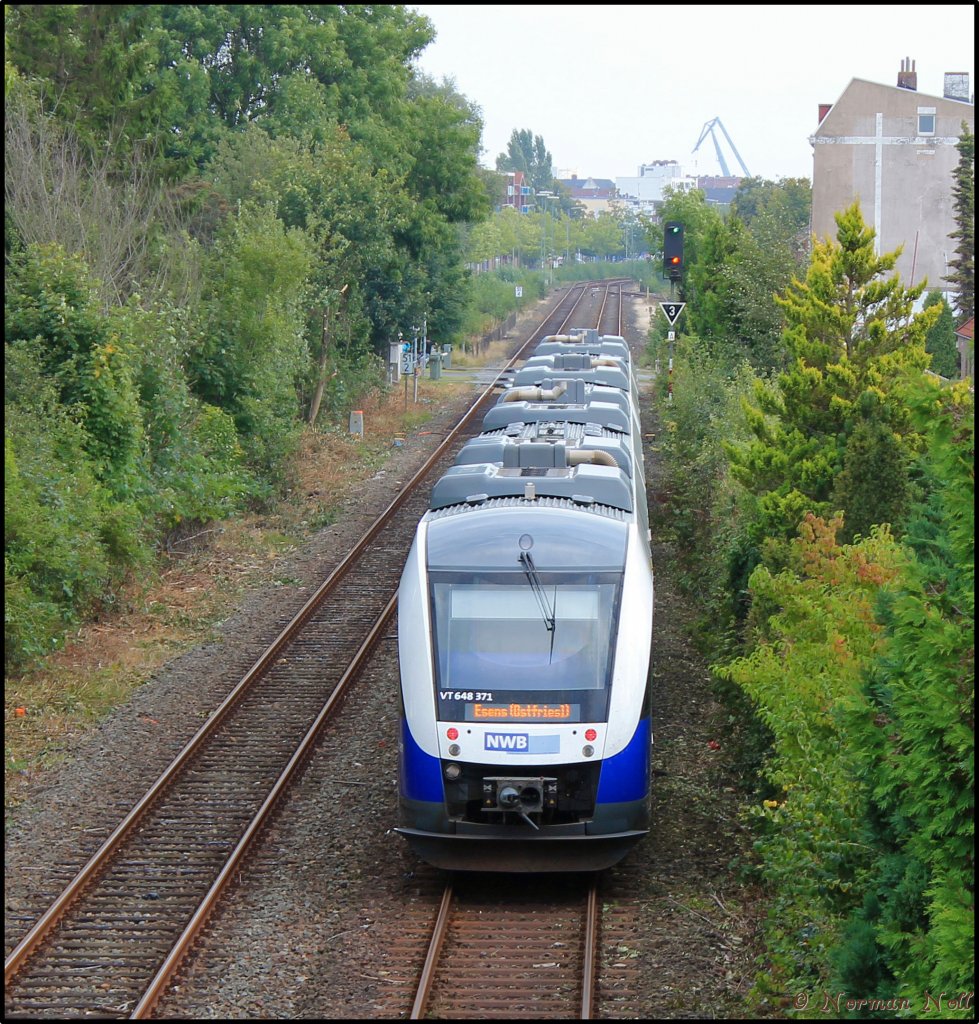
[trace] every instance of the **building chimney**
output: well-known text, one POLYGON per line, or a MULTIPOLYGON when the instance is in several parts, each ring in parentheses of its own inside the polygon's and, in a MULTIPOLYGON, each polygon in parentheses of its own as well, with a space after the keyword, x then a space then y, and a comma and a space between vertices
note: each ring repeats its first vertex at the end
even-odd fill
POLYGON ((955 72, 946 72, 944 76, 944 98, 949 99, 969 102, 969 74, 965 72, 953 73, 955 72))
POLYGON ((901 69, 898 76, 897 86, 912 91, 917 91, 917 77, 915 67, 915 62, 908 58, 904 58, 901 63, 901 69))
POLYGON ((820 125, 822 121, 827 115, 832 108, 833 104, 827 103, 822 103, 818 105, 818 122, 820 125))

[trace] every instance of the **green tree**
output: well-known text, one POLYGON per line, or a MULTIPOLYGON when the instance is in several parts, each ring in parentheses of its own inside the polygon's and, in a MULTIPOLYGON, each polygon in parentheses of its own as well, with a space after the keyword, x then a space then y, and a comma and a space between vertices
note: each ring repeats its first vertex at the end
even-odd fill
POLYGON ((193 57, 177 35, 169 30, 164 22, 172 8, 156 5, 52 5, 9 5, 5 9, 7 58, 32 84, 46 112, 69 125, 89 151, 127 157, 137 153, 166 173, 186 168, 199 158, 221 130, 208 105, 208 68, 193 57))
POLYGON ((255 125, 223 141, 207 170, 213 186, 230 209, 252 202, 272 207, 284 227, 304 231, 313 245, 309 282, 310 303, 306 331, 318 344, 324 312, 338 309, 339 294, 345 285, 343 346, 353 360, 382 345, 404 321, 408 297, 404 280, 411 259, 399 239, 412 223, 411 202, 398 177, 376 166, 367 147, 350 139, 338 126, 325 127, 318 142, 287 136, 272 138, 255 125))
POLYGON ((845 528, 840 531, 844 538, 851 540, 859 536, 869 536, 877 523, 903 524, 908 510, 911 493, 909 452, 888 424, 871 415, 864 415, 856 421, 845 447, 842 470, 835 480, 831 500, 834 507, 845 510, 845 528))
MULTIPOLYGON (((966 382, 948 387, 922 377, 906 396, 927 445, 924 461, 928 480, 928 499, 916 508, 907 532, 908 562, 895 587, 885 594, 878 613, 887 645, 863 684, 864 701, 847 711, 844 720, 867 804, 854 814, 863 825, 859 843, 874 853, 867 886, 834 959, 841 987, 881 998, 904 997, 919 1005, 923 993, 972 991, 974 979, 974 401, 966 382)), ((972 1018, 973 1007, 961 1005, 946 1016, 972 1018)))
POLYGON ((554 178, 551 154, 546 148, 543 138, 539 135, 533 135, 529 129, 519 130, 513 129, 506 152, 499 154, 496 160, 496 170, 501 171, 523 171, 529 185, 536 190, 549 190, 554 188, 554 178))
POLYGON ((94 284, 82 259, 67 256, 58 246, 28 246, 24 252, 13 257, 8 270, 5 303, 5 336, 8 347, 28 345, 37 350, 42 374, 56 385, 59 403, 76 415, 85 429, 87 450, 101 477, 119 495, 127 495, 135 484, 142 452, 142 423, 133 377, 133 354, 118 334, 113 333, 99 309, 94 284))
POLYGON ((762 982, 768 992, 793 994, 826 985, 831 972, 830 951, 836 946, 843 921, 856 905, 867 875, 869 852, 860 842, 860 811, 866 801, 866 783, 859 778, 860 753, 848 734, 844 711, 861 708, 861 687, 864 674, 880 655, 883 639, 873 611, 882 588, 892 585, 903 563, 903 554, 885 529, 853 546, 841 546, 836 539, 840 522, 807 515, 790 547, 789 566, 776 573, 761 565, 751 574, 752 618, 758 641, 752 653, 714 671, 744 690, 772 735, 772 748, 762 771, 772 796, 749 811, 758 826, 757 850, 770 902, 765 928, 769 959, 762 982))
POLYGON ((402 130, 407 134, 403 146, 412 157, 405 185, 412 200, 409 209, 414 222, 404 236, 420 270, 419 285, 409 317, 417 325, 426 314, 439 339, 451 338, 462 322, 465 302, 460 225, 481 221, 490 214, 490 204, 483 177, 477 172, 482 122, 477 109, 456 90, 451 80, 438 84, 426 78, 414 81, 409 91, 408 115, 402 130))
MULTIPOLYGON (((111 501, 104 487, 100 484, 85 448, 87 439, 33 368, 29 371, 34 378, 31 397, 25 401, 5 400, 4 532, 5 536, 5 668, 17 669, 51 652, 60 642, 66 627, 92 608, 115 576, 103 534, 111 501)), ((11 374, 24 380, 25 353, 8 354, 6 378, 9 385, 11 374)))
POLYGON ((941 312, 935 324, 929 329, 926 340, 926 351, 932 355, 931 369, 943 377, 954 379, 959 377, 960 363, 956 340, 953 312, 940 291, 930 291, 925 300, 925 308, 940 304, 941 312))
POLYGON ((720 310, 724 344, 730 357, 735 353, 744 357, 756 368, 766 372, 784 368, 788 359, 783 339, 785 321, 783 313, 774 297, 784 290, 800 265, 791 237, 786 238, 776 226, 773 215, 766 213, 756 222, 755 230, 741 236, 739 245, 720 269, 720 277, 724 290, 724 304, 720 310), (770 224, 773 230, 766 233, 764 229, 770 224))
POLYGON ((781 179, 777 182, 755 177, 741 182, 732 204, 731 213, 739 218, 751 229, 766 216, 776 219, 780 224, 780 233, 784 239, 796 238, 808 248, 808 229, 811 218, 811 186, 808 179, 781 179))
MULTIPOLYGON (((778 301, 786 316, 785 342, 793 361, 772 386, 759 381, 753 406, 748 410, 755 440, 745 446, 728 446, 734 474, 759 500, 758 536, 789 539, 806 511, 825 517, 831 514, 835 482, 844 467, 848 440, 861 420, 876 420, 902 439, 908 453, 919 443, 904 405, 893 393, 897 382, 927 366, 924 338, 940 312, 934 307, 914 316, 913 307, 924 287, 904 288, 898 276, 884 277, 894 266, 899 252, 876 256, 873 245, 874 232, 864 224, 857 203, 837 215, 838 242, 815 243, 812 261, 804 283, 796 278, 778 301)), ((863 509, 864 522, 886 521, 884 507, 863 509)), ((858 488, 861 502, 867 498, 866 489, 858 488)), ((860 440, 863 445, 873 434, 863 433, 860 440)))
POLYGON ((954 257, 950 262, 951 272, 946 279, 956 292, 956 304, 961 323, 975 315, 974 258, 974 135, 963 121, 961 135, 956 147, 959 153, 959 160, 954 176, 952 191, 955 209, 956 230, 949 235, 958 241, 954 257))
POLYGON ((624 251, 624 243, 622 223, 615 215, 606 211, 601 211, 597 217, 589 217, 582 224, 580 247, 582 251, 602 259, 610 255, 624 251))
MULTIPOLYGON (((722 218, 717 210, 708 206, 703 192, 683 193, 669 191, 661 213, 662 220, 678 220, 685 226, 685 272, 680 294, 688 303, 686 328, 732 369, 746 358, 759 370, 784 368, 786 357, 782 336, 785 316, 775 302, 774 293, 784 290, 807 254, 804 244, 810 204, 808 183, 794 179, 776 183, 751 178, 742 185, 729 216, 722 218)), ((658 227, 647 235, 653 251, 661 247, 662 238, 658 227)))
POLYGON ((270 208, 244 203, 240 214, 229 221, 209 261, 208 319, 199 347, 188 355, 196 394, 210 404, 229 412, 234 418, 249 464, 267 479, 278 479, 283 471, 283 457, 291 451, 299 429, 299 406, 295 384, 308 356, 303 328, 305 293, 312 260, 310 236, 300 228, 286 229, 270 208))
MULTIPOLYGON (((346 125, 352 137, 369 145, 382 164, 389 165, 398 157, 398 125, 412 61, 435 36, 429 20, 401 5, 355 6, 325 5, 170 5, 157 8, 167 40, 179 41, 183 55, 206 72, 207 106, 216 124, 235 131, 251 123, 267 123, 273 132, 288 124, 297 125, 309 112, 317 113, 319 125, 327 121, 346 125)), ((211 128, 198 149, 206 160, 219 133, 211 128)))

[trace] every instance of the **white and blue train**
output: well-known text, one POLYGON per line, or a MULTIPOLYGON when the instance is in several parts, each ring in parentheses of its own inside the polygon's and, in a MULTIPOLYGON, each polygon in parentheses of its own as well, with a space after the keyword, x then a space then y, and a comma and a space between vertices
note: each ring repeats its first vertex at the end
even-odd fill
POLYGON ((651 731, 649 673, 653 607, 653 581, 636 386, 625 341, 590 331, 572 331, 570 335, 546 337, 483 421, 483 432, 464 446, 455 463, 435 484, 429 509, 419 524, 399 588, 399 643, 402 707, 400 743, 400 825, 397 829, 421 858, 438 867, 457 870, 526 871, 602 870, 619 860, 648 831, 651 731))

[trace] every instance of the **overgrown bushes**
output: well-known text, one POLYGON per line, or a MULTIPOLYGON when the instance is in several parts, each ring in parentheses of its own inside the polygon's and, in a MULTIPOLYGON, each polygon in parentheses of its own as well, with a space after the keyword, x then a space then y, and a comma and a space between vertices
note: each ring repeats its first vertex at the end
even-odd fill
POLYGON ((198 341, 200 331, 173 309, 145 310, 134 299, 103 314, 97 307, 95 289, 83 262, 53 246, 30 246, 9 260, 5 309, 5 665, 13 669, 53 650, 70 624, 114 599, 117 585, 134 566, 147 563, 167 532, 183 522, 202 522, 233 513, 268 486, 246 463, 233 415, 194 396, 186 366, 188 350, 198 341))
POLYGON ((946 994, 943 1015, 972 1018, 975 1006, 947 1003, 974 990, 974 404, 966 384, 942 389, 926 381, 908 392, 908 403, 928 443, 923 462, 928 481, 928 499, 917 507, 908 524, 903 569, 893 586, 883 590, 877 611, 886 644, 862 682, 863 708, 847 717, 848 740, 857 754, 857 778, 867 797, 860 816, 860 840, 871 853, 862 902, 850 914, 845 941, 832 958, 839 983, 907 1001, 920 1010, 924 993, 946 994))
POLYGON ((443 341, 455 335, 463 315, 461 226, 485 217, 490 201, 478 164, 480 117, 465 96, 418 73, 414 59, 434 36, 428 20, 402 6, 89 7, 57 5, 47 8, 12 7, 6 22, 5 164, 6 340, 9 371, 5 405, 13 495, 30 517, 13 515, 7 533, 7 665, 47 651, 64 625, 112 598, 118 578, 176 531, 235 511, 283 486, 287 463, 316 394, 321 423, 349 403, 349 396, 382 384, 387 344, 427 315, 443 341), (29 533, 32 518, 49 543, 40 547, 29 533), (328 352, 321 342, 325 321, 335 329, 328 352))
POLYGON ((755 847, 770 900, 766 932, 772 971, 767 995, 783 990, 809 992, 826 984, 829 952, 838 945, 840 925, 866 883, 869 852, 862 842, 860 822, 867 796, 858 771, 859 753, 849 736, 846 717, 857 713, 863 676, 879 653, 884 637, 873 612, 879 589, 894 580, 901 566, 901 553, 886 530, 851 547, 841 547, 836 538, 840 520, 829 523, 809 514, 792 549, 793 566, 776 573, 760 565, 751 576, 753 648, 749 654, 714 670, 744 689, 773 740, 762 774, 772 787, 772 797, 752 808, 760 824, 755 847))
POLYGON ((844 296, 833 294, 838 284, 870 270, 868 234, 853 209, 841 216, 841 251, 823 247, 805 281, 793 284, 787 341, 795 359, 773 380, 745 374, 739 387, 720 334, 708 349, 691 336, 676 342, 672 401, 663 407, 669 434, 663 449, 674 464, 673 519, 687 569, 686 592, 704 604, 703 632, 741 751, 759 754, 760 779, 745 787, 756 838, 752 865, 769 893, 765 956, 757 981, 757 994, 786 1003, 827 992, 875 1002, 857 1015, 971 1017, 974 980, 974 429, 972 392, 966 384, 945 385, 926 373, 925 335, 940 309, 913 316, 910 295, 895 279, 879 282, 887 261, 844 296), (851 321, 850 299, 872 298, 873 314, 851 321), (751 574, 738 601, 737 573, 751 574), (718 623, 730 624, 717 643, 718 623))
MULTIPOLYGON (((657 349, 661 380, 673 385, 669 401, 661 407, 665 430, 661 445, 673 468, 671 479, 671 525, 683 556, 685 588, 695 596, 702 613, 702 642, 714 656, 736 649, 741 618, 740 597, 747 583, 748 572, 735 555, 746 546, 745 532, 755 518, 753 497, 734 483, 723 445, 750 436, 743 403, 750 394, 757 375, 746 362, 730 371, 720 366, 694 335, 683 335, 671 351, 663 344, 657 349), (669 375, 668 364, 672 355, 674 370, 669 375)), ((667 395, 661 386, 661 398, 667 395)))

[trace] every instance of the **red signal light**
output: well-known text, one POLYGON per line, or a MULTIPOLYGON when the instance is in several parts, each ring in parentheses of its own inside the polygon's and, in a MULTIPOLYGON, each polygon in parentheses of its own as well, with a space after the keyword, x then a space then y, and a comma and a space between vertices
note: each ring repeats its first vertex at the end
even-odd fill
POLYGON ((447 731, 446 735, 449 740, 453 740, 457 739, 459 734, 457 729, 454 727, 450 727, 447 731))
POLYGON ((672 221, 664 223, 664 271, 668 272, 671 280, 679 280, 684 265, 683 246, 684 229, 680 222, 672 221))

